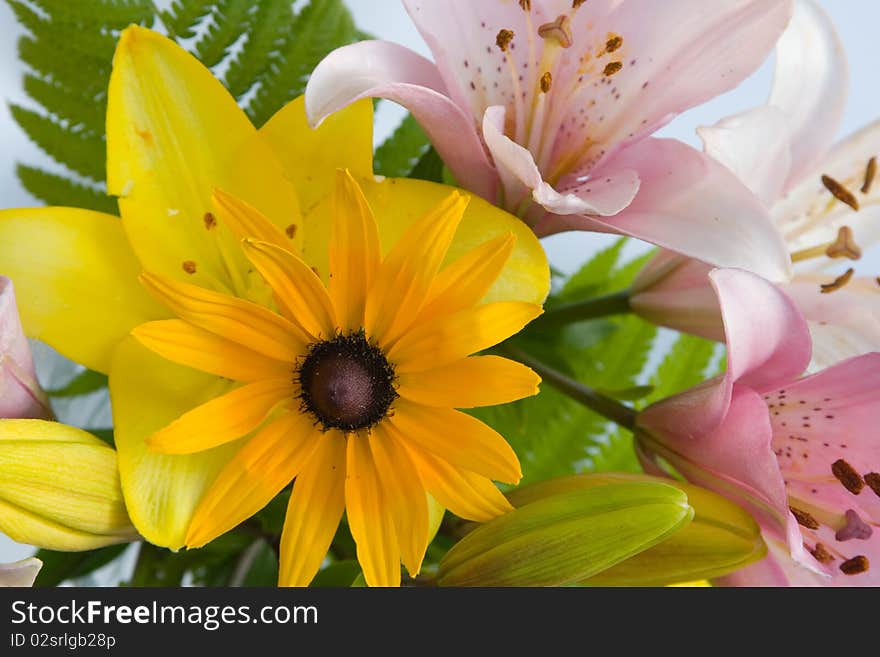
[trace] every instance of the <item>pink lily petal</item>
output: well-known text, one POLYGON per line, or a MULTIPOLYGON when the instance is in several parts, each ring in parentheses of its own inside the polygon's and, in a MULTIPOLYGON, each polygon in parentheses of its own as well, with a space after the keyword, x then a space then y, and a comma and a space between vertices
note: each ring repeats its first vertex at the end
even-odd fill
POLYGON ((822 294, 820 284, 828 282, 828 277, 805 274, 799 274, 789 283, 781 286, 785 293, 791 297, 810 324, 810 329, 813 340, 813 355, 811 371, 824 369, 841 361, 865 353, 880 351, 880 297, 875 279, 855 278, 843 288, 831 294, 822 294))
POLYGON ((51 416, 47 400, 37 381, 29 345, 23 331, 16 305, 13 283, 10 279, 0 276, 0 418, 24 418, 47 419, 51 416))
POLYGON ((757 196, 770 208, 780 198, 790 171, 792 160, 788 121, 784 113, 775 107, 763 106, 722 120, 713 126, 698 128, 697 132, 703 141, 705 153, 728 168, 757 196))
MULTIPOLYGON (((639 188, 638 174, 633 169, 626 169, 582 182, 573 181, 574 185, 560 192, 544 181, 530 151, 516 143, 503 134, 505 107, 495 106, 486 110, 483 126, 483 136, 501 177, 506 194, 510 195, 512 190, 531 191, 532 198, 550 212, 561 215, 584 214, 610 216, 619 212, 631 203, 639 188)), ((518 205, 523 199, 519 198, 511 204, 512 199, 508 198, 508 205, 518 205)))
MULTIPOLYGON (((595 177, 601 178, 604 171, 636 170, 642 183, 639 192, 632 204, 612 218, 589 217, 591 224, 600 223, 615 232, 633 236, 715 266, 744 268, 772 280, 787 280, 790 273, 790 258, 786 247, 763 204, 726 168, 705 155, 675 140, 646 139, 617 154, 595 177)), ((581 228, 586 221, 580 216, 559 217, 547 216, 534 228, 540 236, 581 228)))
POLYGON ((311 75, 305 94, 305 104, 310 123, 315 126, 330 114, 361 98, 380 97, 396 102, 409 109, 428 134, 440 155, 459 180, 466 181, 469 188, 487 198, 493 198, 497 177, 487 158, 477 133, 474 119, 463 112, 447 95, 446 87, 433 63, 399 44, 381 41, 365 41, 335 50, 319 64, 311 75))
POLYGON ((765 540, 768 547, 768 555, 762 560, 714 581, 714 585, 728 587, 810 587, 827 586, 831 580, 808 569, 796 563, 791 557, 786 545, 774 540, 765 540))
POLYGON ((720 342, 724 341, 724 329, 717 295, 711 285, 709 277, 712 267, 694 259, 684 257, 670 251, 662 251, 649 261, 636 278, 631 287, 630 305, 633 311, 644 319, 652 323, 720 342))
POLYGON ((791 23, 777 44, 775 80, 769 104, 780 109, 785 113, 791 131, 792 165, 786 188, 791 189, 816 167, 831 146, 842 118, 848 91, 848 65, 842 41, 829 17, 814 0, 798 0, 791 23))
POLYGON ((0 587, 28 587, 32 586, 43 564, 39 559, 31 557, 23 560, 7 564, 0 564, 0 587))

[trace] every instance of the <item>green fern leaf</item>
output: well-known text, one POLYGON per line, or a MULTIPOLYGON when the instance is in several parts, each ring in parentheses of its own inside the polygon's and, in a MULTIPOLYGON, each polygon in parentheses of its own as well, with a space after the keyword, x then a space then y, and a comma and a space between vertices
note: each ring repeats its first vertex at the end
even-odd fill
POLYGON ((212 0, 174 0, 168 10, 160 12, 160 19, 172 38, 187 39, 195 37, 197 29, 202 20, 211 13, 217 3, 212 0))
POLYGON ((293 18, 291 3, 286 0, 258 0, 255 4, 252 19, 248 24, 247 38, 240 52, 231 62, 225 77, 226 84, 232 94, 240 98, 256 83, 264 78, 272 57, 278 53, 283 42, 284 34, 291 29, 293 18))
POLYGON ((601 286, 609 277, 617 266, 623 249, 626 244, 626 238, 621 238, 609 247, 599 252, 568 279, 557 297, 559 302, 567 303, 599 295, 601 286))
POLYGON ((652 383, 656 387, 646 401, 653 402, 666 398, 696 385, 707 378, 708 370, 716 354, 719 347, 716 343, 690 335, 681 334, 667 353, 657 370, 652 377, 652 383))
POLYGON ((35 3, 55 20, 73 23, 80 23, 112 25, 120 29, 131 23, 142 23, 153 16, 155 9, 151 0, 90 0, 86 2, 72 2, 68 0, 34 0, 35 3))
POLYGON ((374 170, 378 174, 390 177, 402 177, 408 175, 419 162, 421 158, 430 149, 430 143, 426 134, 413 116, 408 114, 394 132, 376 150, 374 160, 374 170))
POLYGON ((96 111, 95 104, 97 99, 87 100, 80 93, 74 92, 64 86, 33 75, 27 74, 24 79, 24 89, 30 98, 51 111, 56 118, 63 122, 72 130, 84 130, 97 135, 104 134, 104 117, 102 112, 96 111))
POLYGON ((248 25, 252 3, 247 0, 222 0, 213 7, 210 24, 202 38, 196 43, 195 54, 206 66, 212 67, 218 64, 228 55, 231 48, 242 35, 242 26, 248 25))
POLYGON ((31 167, 19 164, 16 169, 18 177, 25 189, 35 197, 43 201, 48 205, 78 207, 111 214, 117 214, 118 209, 116 200, 99 191, 87 186, 79 184, 64 177, 53 174, 31 167))

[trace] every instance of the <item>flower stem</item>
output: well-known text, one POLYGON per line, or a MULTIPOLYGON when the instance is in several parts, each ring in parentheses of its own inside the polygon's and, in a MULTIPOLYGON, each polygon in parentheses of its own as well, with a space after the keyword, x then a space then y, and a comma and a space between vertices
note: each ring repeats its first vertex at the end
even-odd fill
POLYGON ((529 329, 539 329, 562 326, 566 324, 618 314, 630 313, 631 309, 629 301, 630 295, 629 289, 615 293, 578 302, 563 305, 548 309, 543 315, 530 324, 529 329))
POLYGON ((503 354, 529 367, 542 377, 543 381, 602 416, 631 431, 635 428, 636 411, 625 405, 592 389, 535 359, 521 349, 507 344, 501 347, 503 354))

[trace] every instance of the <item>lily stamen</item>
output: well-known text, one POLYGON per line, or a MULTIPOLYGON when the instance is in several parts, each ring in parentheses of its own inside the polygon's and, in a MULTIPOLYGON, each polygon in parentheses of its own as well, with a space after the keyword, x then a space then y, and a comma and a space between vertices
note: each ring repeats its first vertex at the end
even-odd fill
POLYGON ((851 260, 859 260, 862 255, 862 250, 855 241, 852 229, 848 226, 844 226, 839 229, 838 234, 835 240, 825 244, 806 248, 795 252, 791 254, 792 262, 799 262, 825 256, 833 259, 840 258, 848 258, 851 260))

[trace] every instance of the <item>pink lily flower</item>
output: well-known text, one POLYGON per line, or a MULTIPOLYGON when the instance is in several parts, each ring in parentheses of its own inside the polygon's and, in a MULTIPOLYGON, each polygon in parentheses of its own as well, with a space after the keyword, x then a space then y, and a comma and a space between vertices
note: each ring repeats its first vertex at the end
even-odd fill
POLYGON ((801 377, 811 358, 811 341, 806 322, 793 302, 776 287, 748 271, 715 269, 709 276, 721 309, 728 348, 728 368, 726 374, 644 409, 637 418, 636 436, 640 456, 648 469, 659 470, 662 458, 688 480, 721 493, 745 506, 756 518, 771 549, 769 556, 748 571, 749 579, 728 581, 772 584, 879 585, 880 576, 880 445, 871 430, 880 417, 880 354, 872 353, 853 358, 811 376, 801 377))
MULTIPOLYGON (((859 354, 880 350, 880 289, 875 279, 847 274, 840 278, 825 271, 829 266, 861 257, 862 248, 880 240, 880 181, 874 184, 869 163, 880 154, 880 121, 832 148, 844 109, 848 85, 843 44, 828 16, 813 0, 798 0, 793 20, 777 46, 775 82, 768 105, 725 119, 712 127, 699 129, 707 154, 733 171, 767 205, 793 266, 790 275, 772 278, 796 303, 809 322, 814 344, 813 368, 821 368, 859 354), (833 195, 831 179, 847 191, 833 195)), ((723 339, 722 319, 708 277, 711 266, 664 251, 649 263, 633 284, 631 304, 635 311, 650 321, 712 339, 723 339)))
POLYGON ((0 276, 0 418, 23 418, 48 419, 52 416, 47 398, 37 382, 30 349, 19 318, 12 281, 5 277, 0 276))
POLYGON ((43 564, 39 559, 31 557, 23 560, 7 564, 0 564, 0 587, 28 587, 32 586, 43 564))
POLYGON ((789 263, 781 240, 759 200, 723 166, 678 141, 652 138, 653 133, 681 112, 736 86, 760 65, 790 20, 793 0, 665 0, 505 0, 403 0, 407 10, 433 53, 435 63, 395 43, 368 40, 333 51, 313 72, 306 91, 306 110, 312 126, 360 97, 384 97, 407 107, 421 124, 459 183, 526 220, 541 236, 568 230, 593 230, 631 235, 718 266, 741 266, 771 277, 786 276, 789 263))

